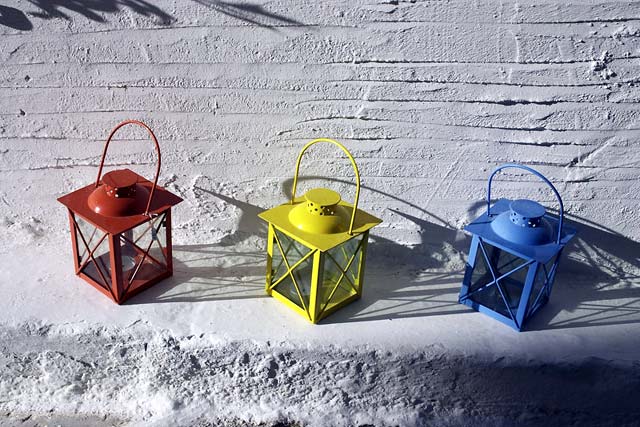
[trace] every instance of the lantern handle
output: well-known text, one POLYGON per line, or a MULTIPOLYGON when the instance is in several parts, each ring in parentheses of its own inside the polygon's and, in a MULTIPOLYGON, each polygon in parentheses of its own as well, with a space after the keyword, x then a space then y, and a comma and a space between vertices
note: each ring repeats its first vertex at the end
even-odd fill
POLYGON ((508 168, 515 168, 527 171, 535 175, 547 184, 551 188, 557 199, 560 207, 559 212, 560 213, 556 240, 556 244, 560 244, 562 230, 564 217, 564 209, 562 200, 560 194, 549 180, 539 172, 530 167, 518 164, 504 164, 495 169, 490 176, 488 180, 487 195, 487 217, 491 216, 490 210, 491 206, 491 186, 492 180, 497 173, 502 170, 508 168))
POLYGON ((360 186, 360 175, 355 160, 349 151, 340 143, 334 140, 326 138, 318 138, 320 139, 315 139, 307 143, 302 149, 297 159, 292 191, 291 204, 293 204, 296 196, 297 181, 301 162, 303 155, 308 148, 317 143, 322 142, 330 143, 338 147, 346 154, 352 165, 355 173, 356 185, 356 189, 352 213, 348 232, 349 236, 353 234, 353 227, 359 200, 360 186))
POLYGON ((144 214, 148 216, 151 204, 156 188, 161 166, 161 155, 158 141, 152 130, 143 122, 136 120, 126 120, 117 125, 110 133, 105 144, 99 169, 97 178, 95 184, 95 188, 99 187, 99 183, 102 176, 102 172, 107 151, 112 138, 117 131, 122 127, 128 124, 136 124, 146 129, 154 142, 158 158, 155 176, 147 204, 144 214))

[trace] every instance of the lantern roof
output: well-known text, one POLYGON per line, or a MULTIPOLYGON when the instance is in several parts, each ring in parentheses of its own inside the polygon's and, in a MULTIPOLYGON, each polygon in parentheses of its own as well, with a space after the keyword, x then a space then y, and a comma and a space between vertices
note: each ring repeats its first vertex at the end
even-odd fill
POLYGON ((349 233, 349 226, 354 207, 341 199, 339 194, 330 190, 322 188, 316 188, 308 191, 304 196, 295 198, 292 203, 286 203, 260 213, 258 216, 267 222, 272 224, 286 234, 312 248, 322 251, 326 251, 347 241, 353 237, 361 234, 379 224, 382 220, 360 209, 356 209, 352 233, 349 233))
MULTIPOLYGON (((128 169, 109 172, 104 175, 99 186, 91 184, 57 199, 73 212, 92 224, 104 231, 113 234, 118 234, 149 221, 149 216, 144 214, 144 209, 153 186, 153 183, 143 177, 128 169), (125 194, 120 195, 118 191, 125 189, 125 194), (114 193, 110 199, 107 193, 114 193), (133 193, 133 198, 128 197, 133 193), (127 198, 133 202, 127 202, 127 198)), ((149 215, 159 214, 184 200, 160 186, 156 185, 149 209, 149 215)))
POLYGON ((485 213, 465 227, 466 231, 478 236, 483 240, 495 246, 508 251, 522 258, 534 260, 538 262, 546 263, 566 245, 576 233, 576 229, 564 223, 560 234, 559 243, 556 239, 559 222, 558 216, 547 212, 544 207, 533 201, 527 200, 513 200, 501 199, 491 206, 491 216, 485 213))

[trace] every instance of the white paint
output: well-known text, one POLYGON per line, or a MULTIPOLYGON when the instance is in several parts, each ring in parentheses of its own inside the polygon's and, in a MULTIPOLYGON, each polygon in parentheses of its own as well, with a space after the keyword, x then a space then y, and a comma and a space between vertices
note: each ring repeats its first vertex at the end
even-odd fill
MULTIPOLYGON (((106 413, 127 422, 188 423, 201 416, 257 422, 299 421, 315 425, 388 424, 411 425, 433 419, 444 425, 499 425, 514 416, 535 416, 512 409, 496 409, 487 396, 475 421, 472 410, 443 391, 451 380, 439 373, 433 390, 420 389, 423 379, 403 379, 400 387, 387 387, 390 378, 381 376, 368 392, 346 384, 350 404, 332 386, 336 379, 314 370, 313 350, 319 348, 318 360, 329 364, 337 346, 339 357, 350 361, 369 351, 394 353, 378 359, 377 375, 429 359, 441 374, 459 356, 490 362, 503 356, 506 366, 552 363, 582 364, 594 357, 628 366, 640 358, 638 337, 640 274, 639 180, 640 94, 639 3, 619 1, 526 1, 510 6, 498 1, 386 2, 376 4, 363 1, 309 3, 280 0, 258 3, 162 0, 146 6, 145 14, 112 0, 71 11, 48 1, 61 16, 45 19, 37 5, 23 0, 10 3, 34 28, 20 31, 0 22, 0 292, 2 332, 19 348, 3 347, 2 356, 13 370, 0 373, 0 409, 13 413, 54 410, 56 416, 104 414, 105 399, 113 392, 123 405, 106 413), (363 179, 362 206, 385 220, 374 232, 364 299, 336 315, 332 323, 311 327, 270 299, 261 298, 265 227, 255 218, 259 210, 287 200, 296 155, 306 140, 327 136, 345 143, 357 158, 363 179), (141 304, 116 307, 72 275, 66 212, 54 199, 94 180, 104 141, 111 128, 126 117, 144 120, 157 132, 163 152, 162 184, 186 199, 174 212, 176 276, 140 297, 141 304), (481 211, 489 171, 505 161, 533 165, 557 184, 570 218, 583 224, 578 239, 569 249, 550 303, 530 327, 535 330, 519 335, 455 303, 468 242, 458 231, 481 211), (298 366, 316 373, 299 383, 296 373, 278 373, 246 388, 221 379, 225 371, 212 369, 215 387, 204 378, 177 385, 173 376, 188 372, 189 356, 205 352, 240 363, 224 351, 229 342, 253 356, 246 372, 270 366, 268 340, 277 352, 302 356, 298 366), (75 359, 116 368, 120 363, 87 344, 94 334, 124 347, 127 340, 155 342, 156 359, 136 349, 122 365, 122 376, 100 377, 75 359), (183 353, 163 345, 165 339, 194 347, 183 353), (407 389, 416 389, 423 403, 402 400, 407 389), (322 395, 309 412, 309 387, 322 395), (155 369, 167 371, 167 380, 154 384, 155 369), (260 397, 283 386, 290 394, 260 397), (175 392, 193 394, 190 401, 176 398, 175 392), (42 374, 23 373, 39 363, 42 374), (54 351, 57 338, 68 343, 54 351)), ((352 173, 347 162, 329 148, 317 147, 304 162, 302 174, 327 176, 337 181, 302 180, 303 189, 321 183, 337 188, 346 200, 353 196, 352 173)), ((142 131, 122 129, 107 162, 151 176, 156 159, 142 131)), ((535 198, 554 208, 553 195, 530 177, 515 172, 496 180, 496 196, 535 198)), ((487 378, 470 375, 471 367, 460 370, 473 397, 487 378)), ((533 394, 562 385, 543 382, 533 387, 533 394)), ((577 411, 588 415, 597 402, 586 401, 577 411)), ((575 408, 563 407, 559 413, 569 416, 575 408)))

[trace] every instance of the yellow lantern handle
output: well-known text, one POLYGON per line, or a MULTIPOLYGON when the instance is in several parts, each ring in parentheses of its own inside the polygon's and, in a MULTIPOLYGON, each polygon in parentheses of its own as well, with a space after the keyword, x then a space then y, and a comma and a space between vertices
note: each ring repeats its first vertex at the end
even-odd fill
POLYGON ((352 165, 355 173, 356 183, 356 189, 353 206, 353 209, 348 232, 349 235, 353 234, 353 227, 359 199, 360 185, 360 175, 355 160, 349 151, 340 143, 334 140, 326 138, 321 138, 310 141, 306 144, 301 151, 297 159, 292 191, 291 204, 293 204, 296 196, 297 182, 300 166, 303 155, 309 147, 320 142, 326 142, 337 146, 346 154, 352 165))

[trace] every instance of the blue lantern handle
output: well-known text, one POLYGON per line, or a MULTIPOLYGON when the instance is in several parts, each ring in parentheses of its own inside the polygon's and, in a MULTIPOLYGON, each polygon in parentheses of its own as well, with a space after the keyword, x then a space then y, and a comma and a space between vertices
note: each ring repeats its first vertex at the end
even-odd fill
POLYGON ((527 171, 537 176, 549 186, 555 195, 559 203, 560 208, 559 213, 560 213, 557 233, 556 244, 560 244, 564 213, 563 203, 560 195, 552 183, 544 176, 539 172, 530 167, 518 164, 505 164, 500 166, 493 171, 488 180, 487 195, 487 216, 491 216, 490 212, 491 204, 491 186, 492 180, 497 173, 502 170, 508 168, 515 168, 527 171))

